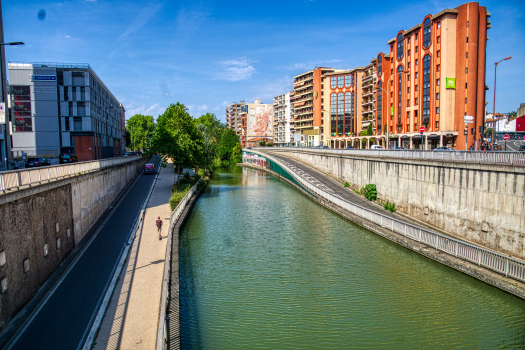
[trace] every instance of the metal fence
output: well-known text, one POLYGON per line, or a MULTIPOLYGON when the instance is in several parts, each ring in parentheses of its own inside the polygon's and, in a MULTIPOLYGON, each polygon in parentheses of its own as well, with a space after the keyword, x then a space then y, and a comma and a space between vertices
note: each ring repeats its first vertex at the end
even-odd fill
POLYGON ((68 164, 50 166, 8 171, 0 173, 0 190, 4 193, 13 189, 18 189, 23 186, 30 186, 39 185, 43 183, 83 173, 97 171, 106 168, 135 161, 143 156, 132 156, 130 157, 124 157, 98 160, 68 164))
POLYGON ((165 263, 161 296, 161 301, 157 337, 157 343, 156 350, 163 350, 165 345, 167 342, 168 331, 167 318, 166 319, 167 311, 167 307, 171 292, 168 290, 169 278, 171 267, 172 241, 173 228, 186 207, 190 199, 196 191, 197 187, 202 180, 202 176, 197 182, 186 194, 171 214, 170 218, 165 259, 165 263))
POLYGON ((287 152, 298 152, 296 151, 318 154, 349 155, 373 157, 398 158, 439 161, 466 163, 475 163, 517 165, 525 166, 525 152, 499 152, 489 151, 485 152, 479 151, 427 151, 405 150, 381 150, 359 149, 323 149, 295 147, 257 147, 253 150, 287 152))
POLYGON ((421 228, 374 211, 360 206, 341 198, 335 196, 319 188, 305 179, 295 174, 293 170, 267 154, 263 155, 278 164, 306 188, 316 195, 344 209, 345 210, 370 222, 381 226, 415 241, 423 243, 436 249, 461 259, 465 260, 494 271, 500 274, 525 283, 525 261, 518 260, 490 250, 428 230, 421 228))

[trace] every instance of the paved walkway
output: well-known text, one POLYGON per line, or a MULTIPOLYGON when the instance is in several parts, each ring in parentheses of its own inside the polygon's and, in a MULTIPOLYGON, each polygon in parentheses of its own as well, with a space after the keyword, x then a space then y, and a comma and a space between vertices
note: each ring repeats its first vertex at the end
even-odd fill
POLYGON ((95 350, 138 349, 154 349, 156 345, 157 330, 162 283, 169 222, 171 212, 168 202, 171 195, 171 189, 175 176, 171 162, 166 168, 162 168, 148 203, 143 226, 137 233, 130 251, 129 259, 123 269, 102 324, 96 343, 95 350), (155 223, 159 215, 163 222, 162 233, 162 240, 159 240, 155 223))

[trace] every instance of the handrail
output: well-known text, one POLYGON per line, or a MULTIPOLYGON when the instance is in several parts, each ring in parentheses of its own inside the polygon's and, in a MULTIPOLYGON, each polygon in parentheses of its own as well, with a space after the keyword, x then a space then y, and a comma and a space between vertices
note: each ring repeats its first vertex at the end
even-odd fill
POLYGON ((307 189, 318 196, 344 209, 345 210, 370 222, 381 226, 415 241, 424 243, 438 250, 461 259, 484 267, 510 278, 523 282, 525 282, 525 261, 512 258, 497 252, 487 249, 425 229, 416 226, 360 206, 342 198, 333 195, 325 191, 314 185, 304 178, 295 175, 294 171, 279 161, 263 153, 262 155, 280 166, 292 176, 307 189))
POLYGON ((202 179, 202 176, 185 195, 171 214, 170 217, 166 250, 162 289, 161 294, 160 308, 157 335, 157 343, 156 350, 164 350, 164 345, 167 341, 167 337, 166 312, 167 303, 169 298, 169 292, 168 288, 169 276, 171 269, 172 235, 175 224, 184 210, 191 197, 192 197, 202 179))
POLYGON ((23 186, 39 185, 43 182, 48 182, 62 178, 76 175, 82 173, 97 171, 109 167, 135 161, 143 157, 139 155, 138 156, 124 157, 97 160, 67 164, 55 165, 43 167, 22 169, 7 171, 0 173, 0 190, 4 193, 15 188, 18 189, 23 186))
POLYGON ((481 151, 429 151, 407 150, 382 150, 360 149, 323 149, 303 147, 253 147, 254 150, 286 152, 291 152, 298 151, 319 154, 348 155, 378 157, 412 159, 449 162, 464 163, 497 164, 518 165, 525 165, 525 152, 481 151))

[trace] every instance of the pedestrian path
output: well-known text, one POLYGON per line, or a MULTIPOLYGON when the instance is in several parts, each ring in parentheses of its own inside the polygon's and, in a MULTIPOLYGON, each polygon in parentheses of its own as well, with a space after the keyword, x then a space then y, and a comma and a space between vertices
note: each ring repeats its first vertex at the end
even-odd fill
POLYGON ((121 274, 99 332, 94 349, 99 350, 134 349, 154 349, 156 345, 157 330, 162 283, 169 223, 171 211, 168 202, 171 195, 171 190, 175 177, 172 163, 168 163, 167 167, 161 169, 146 209, 143 227, 139 229, 131 247, 129 258, 121 274), (155 223, 159 215, 163 223, 161 234, 163 240, 159 240, 157 229, 155 223))

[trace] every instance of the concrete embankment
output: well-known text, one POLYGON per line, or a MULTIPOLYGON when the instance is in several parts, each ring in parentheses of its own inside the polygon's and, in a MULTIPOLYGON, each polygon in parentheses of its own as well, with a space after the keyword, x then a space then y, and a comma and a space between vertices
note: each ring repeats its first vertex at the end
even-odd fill
MULTIPOLYGON (((525 299, 525 284, 521 282, 490 270, 477 264, 458 258, 453 255, 398 233, 383 225, 379 222, 375 222, 368 220, 349 211, 322 197, 313 195, 306 191, 296 184, 277 173, 271 170, 262 168, 254 165, 241 163, 239 165, 270 173, 291 185, 313 200, 340 215, 363 227, 407 248, 441 263, 494 286, 525 299)), ((301 175, 295 174, 290 174, 297 178, 301 177, 306 178, 315 178, 314 182, 317 187, 323 186, 332 191, 338 196, 343 196, 351 200, 350 191, 334 181, 310 168, 297 162, 289 160, 295 166, 300 167, 301 175), (334 186, 340 186, 340 191, 334 186)), ((278 160, 270 155, 261 153, 261 155, 271 160, 278 160)), ((407 220, 397 215, 396 215, 396 220, 407 220)), ((414 225, 411 221, 409 224, 414 225)))

